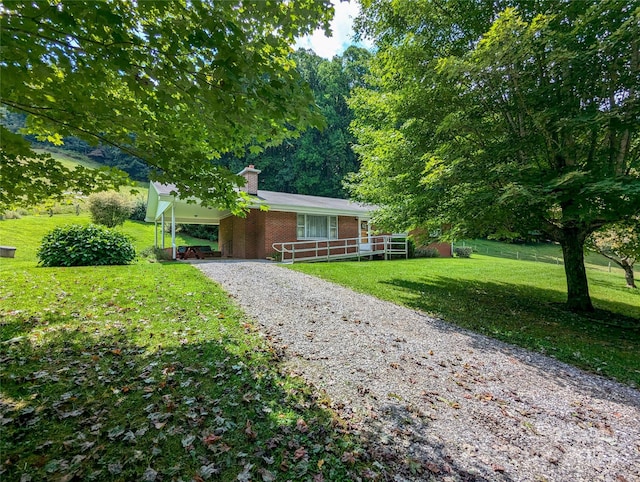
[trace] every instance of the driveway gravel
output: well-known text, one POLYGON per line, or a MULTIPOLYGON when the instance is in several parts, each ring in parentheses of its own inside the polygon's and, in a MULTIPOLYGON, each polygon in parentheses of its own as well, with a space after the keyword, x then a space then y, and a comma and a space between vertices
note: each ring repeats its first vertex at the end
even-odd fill
POLYGON ((220 284, 257 323, 274 347, 285 353, 286 368, 300 375, 320 391, 325 391, 342 417, 351 421, 366 441, 373 457, 395 468, 394 480, 561 481, 640 481, 640 395, 639 391, 534 353, 465 330, 429 316, 271 263, 219 261, 195 264, 206 275, 220 284))

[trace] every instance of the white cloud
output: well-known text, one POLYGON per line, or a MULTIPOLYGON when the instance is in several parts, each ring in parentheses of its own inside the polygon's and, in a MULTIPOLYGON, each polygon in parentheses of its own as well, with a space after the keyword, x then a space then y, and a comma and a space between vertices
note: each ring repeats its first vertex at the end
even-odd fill
POLYGON ((358 3, 354 0, 346 1, 332 0, 335 10, 335 15, 331 23, 332 37, 326 37, 323 31, 319 29, 315 31, 312 35, 305 36, 297 41, 294 47, 298 48, 311 49, 318 55, 325 58, 330 59, 337 55, 342 54, 347 47, 355 43, 352 38, 353 36, 353 22, 360 10, 358 3))

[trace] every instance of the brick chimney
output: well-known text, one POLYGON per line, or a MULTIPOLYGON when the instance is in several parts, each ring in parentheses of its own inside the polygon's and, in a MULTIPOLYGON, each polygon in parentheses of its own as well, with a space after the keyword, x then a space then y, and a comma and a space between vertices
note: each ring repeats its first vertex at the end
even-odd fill
POLYGON ((252 163, 237 174, 243 176, 246 180, 246 184, 242 189, 248 193, 248 194, 257 195, 258 189, 258 176, 261 172, 261 170, 256 169, 252 163))

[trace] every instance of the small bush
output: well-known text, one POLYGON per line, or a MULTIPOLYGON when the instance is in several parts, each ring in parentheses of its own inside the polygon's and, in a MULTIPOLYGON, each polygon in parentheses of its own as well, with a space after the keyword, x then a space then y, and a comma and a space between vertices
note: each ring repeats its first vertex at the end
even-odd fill
POLYGON ((177 227, 181 233, 197 238, 202 239, 213 241, 217 241, 218 237, 219 227, 216 225, 209 225, 187 224, 182 224, 177 227))
POLYGON ((282 253, 277 251, 273 251, 269 257, 270 258, 274 260, 279 262, 282 261, 282 253))
POLYGON ((147 259, 152 262, 157 261, 167 261, 172 260, 172 255, 164 249, 152 247, 148 247, 143 250, 140 254, 141 257, 147 259))
POLYGON ((93 222, 111 228, 122 225, 127 218, 131 215, 132 207, 128 199, 116 192, 111 191, 92 194, 88 199, 90 213, 93 222))
POLYGON ((128 264, 136 258, 135 249, 129 237, 111 229, 95 225, 82 226, 78 225, 67 225, 69 226, 58 227, 44 236, 37 254, 41 265, 46 267, 63 266, 82 266, 115 265, 128 264))
POLYGON ((423 248, 417 248, 415 251, 415 257, 418 258, 435 258, 440 257, 440 253, 437 249, 433 248, 421 247, 423 248))
POLYGON ((415 258, 416 256, 415 252, 416 250, 416 244, 413 238, 408 238, 407 241, 407 247, 408 253, 407 251, 408 258, 415 258))
POLYGON ((5 211, 2 216, 2 219, 19 219, 22 217, 20 213, 18 211, 14 211, 10 210, 9 211, 5 211))
POLYGON ((456 257, 465 258, 470 258, 473 251, 472 247, 456 247, 454 250, 456 257))
POLYGON ((136 221, 144 221, 146 216, 147 205, 145 200, 138 198, 135 202, 130 214, 129 219, 136 221))

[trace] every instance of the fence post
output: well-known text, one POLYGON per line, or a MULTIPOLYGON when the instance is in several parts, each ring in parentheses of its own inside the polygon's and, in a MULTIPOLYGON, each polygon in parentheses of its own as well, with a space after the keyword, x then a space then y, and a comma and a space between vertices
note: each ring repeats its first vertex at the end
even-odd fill
POLYGON ((389 238, 390 237, 386 236, 383 238, 384 246, 384 259, 387 260, 388 260, 388 248, 389 238))
POLYGON ((611 262, 609 262, 608 265, 608 272, 611 273, 611 262))
POLYGON ((516 255, 516 259, 519 260, 519 253, 517 250, 516 255))
POLYGON ((291 252, 292 254, 291 259, 293 265, 295 258, 295 244, 292 244, 292 248, 291 252))

